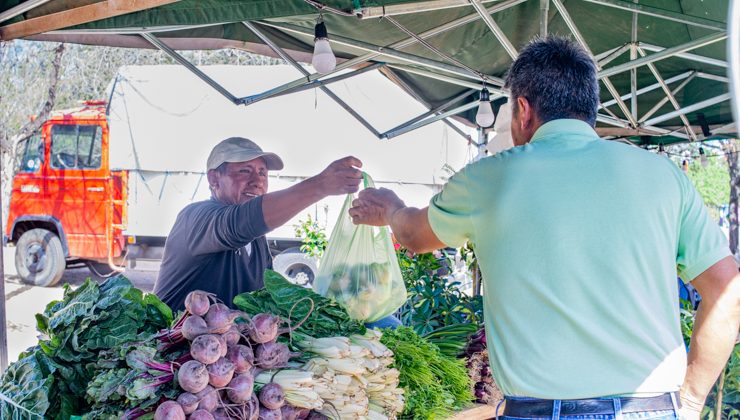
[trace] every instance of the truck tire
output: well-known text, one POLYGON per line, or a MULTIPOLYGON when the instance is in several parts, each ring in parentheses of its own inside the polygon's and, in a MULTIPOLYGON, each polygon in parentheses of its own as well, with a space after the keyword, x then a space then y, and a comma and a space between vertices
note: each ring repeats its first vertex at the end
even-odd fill
POLYGON ((23 283, 43 287, 53 286, 62 278, 66 265, 64 253, 60 239, 51 231, 39 228, 35 228, 27 231, 22 234, 16 245, 15 263, 17 271, 23 283))
POLYGON ((284 276, 292 283, 304 286, 311 287, 318 271, 316 259, 311 257, 297 249, 291 248, 276 256, 273 260, 273 269, 284 276))

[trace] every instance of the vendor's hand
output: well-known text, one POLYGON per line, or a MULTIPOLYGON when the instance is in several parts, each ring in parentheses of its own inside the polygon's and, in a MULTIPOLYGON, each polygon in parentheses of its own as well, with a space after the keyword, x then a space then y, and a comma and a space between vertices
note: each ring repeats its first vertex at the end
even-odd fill
POLYGON ((362 173, 358 168, 362 167, 362 163, 359 159, 349 156, 333 162, 319 174, 315 177, 317 186, 324 195, 337 195, 357 192, 362 178, 362 173))
POLYGON ((373 188, 367 188, 360 192, 357 199, 352 202, 352 208, 348 211, 354 224, 363 224, 375 226, 385 226, 391 224, 392 218, 396 211, 406 207, 403 201, 391 190, 384 188, 377 189, 373 188))

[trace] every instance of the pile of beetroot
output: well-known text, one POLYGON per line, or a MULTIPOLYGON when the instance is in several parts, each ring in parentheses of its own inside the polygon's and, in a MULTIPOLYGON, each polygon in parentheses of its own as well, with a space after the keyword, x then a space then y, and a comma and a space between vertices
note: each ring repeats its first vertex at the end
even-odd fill
POLYGON ((176 367, 173 376, 181 392, 176 398, 161 401, 155 411, 154 420, 215 420, 236 418, 241 419, 302 419, 309 417, 310 409, 292 406, 286 403, 285 394, 281 386, 272 382, 255 386, 255 378, 262 371, 286 367, 293 354, 287 345, 277 342, 278 335, 292 331, 279 326, 285 322, 277 316, 263 313, 250 317, 244 312, 232 310, 205 292, 193 291, 187 297, 185 304, 187 310, 172 329, 161 332, 157 337, 161 342, 160 351, 166 353, 184 349, 190 352, 178 360, 190 359, 176 367))

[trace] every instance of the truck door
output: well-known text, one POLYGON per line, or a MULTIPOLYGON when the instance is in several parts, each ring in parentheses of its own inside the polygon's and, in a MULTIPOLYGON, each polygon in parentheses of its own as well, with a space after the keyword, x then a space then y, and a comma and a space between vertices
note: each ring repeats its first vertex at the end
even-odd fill
POLYGON ((106 258, 108 254, 107 231, 109 223, 107 210, 111 205, 111 194, 109 190, 109 172, 103 150, 103 133, 106 127, 94 121, 87 123, 76 121, 69 123, 55 123, 50 127, 51 140, 47 181, 47 191, 51 212, 61 223, 65 231, 70 257, 85 258, 106 258))

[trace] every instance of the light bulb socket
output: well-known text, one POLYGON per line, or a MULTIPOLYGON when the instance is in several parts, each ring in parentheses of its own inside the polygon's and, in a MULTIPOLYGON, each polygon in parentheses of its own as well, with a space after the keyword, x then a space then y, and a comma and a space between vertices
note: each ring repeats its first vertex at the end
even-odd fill
POLYGON ((322 39, 328 39, 328 32, 325 23, 322 21, 315 25, 315 40, 322 39))
POLYGON ((659 153, 663 153, 665 152, 664 145, 661 143, 659 143, 658 151, 659 153))
POLYGON ((705 155, 705 151, 704 151, 703 147, 699 147, 699 152, 700 156, 704 156, 705 155))
POLYGON ((486 102, 490 102, 490 94, 488 90, 484 87, 480 92, 480 100, 481 102, 485 101, 486 102))

